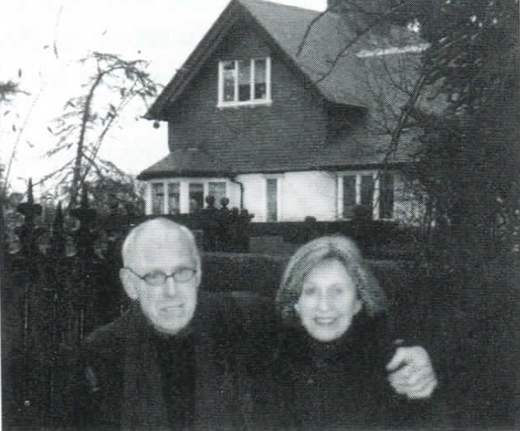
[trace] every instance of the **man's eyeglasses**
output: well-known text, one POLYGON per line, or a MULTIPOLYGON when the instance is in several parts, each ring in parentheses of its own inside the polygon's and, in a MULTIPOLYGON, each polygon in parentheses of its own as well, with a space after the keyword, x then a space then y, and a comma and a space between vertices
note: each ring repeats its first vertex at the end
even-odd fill
POLYGON ((133 271, 131 268, 126 267, 124 268, 128 270, 151 286, 160 286, 166 283, 168 278, 173 278, 175 282, 180 283, 184 283, 188 282, 193 279, 198 270, 191 268, 180 268, 176 270, 172 273, 168 275, 160 271, 156 271, 148 273, 142 276, 133 271))

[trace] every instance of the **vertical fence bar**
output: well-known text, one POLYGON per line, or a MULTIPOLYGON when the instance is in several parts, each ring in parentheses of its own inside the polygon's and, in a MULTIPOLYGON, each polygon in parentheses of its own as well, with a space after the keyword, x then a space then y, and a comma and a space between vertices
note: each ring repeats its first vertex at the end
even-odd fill
POLYGON ((41 214, 42 209, 40 205, 34 203, 32 180, 29 180, 27 198, 27 202, 18 204, 18 211, 24 215, 24 223, 20 230, 20 238, 22 247, 20 255, 24 260, 24 268, 23 273, 26 280, 23 295, 23 311, 22 348, 22 378, 21 397, 19 409, 22 419, 30 421, 39 420, 41 411, 40 407, 39 390, 37 383, 37 371, 33 357, 34 351, 33 314, 32 316, 35 286, 37 285, 39 272, 37 267, 39 255, 36 241, 43 231, 35 228, 35 217, 41 214))

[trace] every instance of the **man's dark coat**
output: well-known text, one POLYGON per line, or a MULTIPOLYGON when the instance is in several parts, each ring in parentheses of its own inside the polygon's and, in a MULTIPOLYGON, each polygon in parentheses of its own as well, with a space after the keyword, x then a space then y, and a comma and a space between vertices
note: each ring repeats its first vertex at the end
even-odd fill
MULTIPOLYGON (((81 374, 77 419, 77 423, 97 429, 133 429, 154 430, 169 429, 167 405, 163 390, 164 376, 161 372, 157 344, 152 341, 157 335, 142 313, 137 303, 130 310, 116 321, 95 331, 85 340, 82 351, 81 374)), ((232 429, 243 428, 245 420, 241 399, 243 393, 247 392, 246 374, 243 369, 244 357, 240 341, 244 336, 240 324, 242 317, 239 310, 232 299, 200 291, 197 308, 190 325, 180 337, 189 337, 193 339, 194 373, 194 419, 189 428, 198 430, 209 429, 232 429)))

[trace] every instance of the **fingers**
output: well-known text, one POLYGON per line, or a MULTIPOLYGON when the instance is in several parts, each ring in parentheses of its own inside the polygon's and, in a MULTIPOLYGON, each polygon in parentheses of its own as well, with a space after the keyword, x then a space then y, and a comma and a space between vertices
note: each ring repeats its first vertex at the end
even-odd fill
POLYGON ((412 365, 418 368, 423 366, 427 366, 432 367, 430 362, 429 355, 423 347, 419 346, 411 346, 409 347, 399 347, 390 362, 386 366, 387 370, 391 372, 396 370, 405 365, 412 365))
POLYGON ((403 388, 406 390, 420 390, 424 386, 433 382, 437 382, 436 375, 429 370, 419 370, 411 374, 403 374, 399 375, 391 374, 388 378, 389 382, 396 388, 403 388))
POLYGON ((429 398, 438 385, 437 379, 432 369, 425 367, 417 370, 410 366, 407 366, 389 375, 388 379, 390 384, 398 394, 405 395, 410 399, 429 398))
POLYGON ((437 382, 435 378, 433 378, 429 381, 423 383, 425 384, 420 384, 409 389, 404 395, 406 395, 408 399, 423 399, 431 397, 433 393, 437 386, 437 382))
POLYGON ((389 382, 396 392, 406 396, 410 399, 417 399, 430 397, 438 384, 437 378, 428 354, 426 350, 420 346, 413 346, 409 347, 399 347, 394 356, 386 366, 387 370, 391 373, 388 377, 389 382))
POLYGON ((407 349, 408 348, 399 347, 389 363, 386 366, 387 371, 391 372, 396 370, 407 363, 407 359, 409 355, 405 349, 407 349))

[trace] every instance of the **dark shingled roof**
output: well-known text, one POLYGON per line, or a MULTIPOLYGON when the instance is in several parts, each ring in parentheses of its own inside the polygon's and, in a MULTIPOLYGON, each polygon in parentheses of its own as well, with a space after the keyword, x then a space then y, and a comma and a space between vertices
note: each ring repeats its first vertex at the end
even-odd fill
POLYGON ((337 13, 328 12, 321 14, 315 11, 258 0, 239 0, 257 21, 277 43, 282 50, 289 56, 316 86, 325 99, 335 103, 356 106, 366 106, 352 71, 356 67, 353 55, 342 57, 335 66, 332 73, 329 72, 333 63, 344 50, 348 40, 352 40, 355 36, 346 25, 344 20, 337 13), (310 28, 309 34, 305 32, 310 28))
POLYGON ((230 167, 215 157, 201 150, 192 148, 175 150, 165 157, 139 174, 138 180, 146 180, 156 178, 173 176, 185 176, 189 177, 200 176, 204 177, 213 176, 229 176, 232 171, 230 167))
POLYGON ((193 78, 199 65, 217 46, 222 36, 242 13, 248 14, 268 33, 280 48, 308 78, 310 82, 316 82, 316 87, 326 99, 336 103, 364 106, 362 99, 357 93, 356 80, 349 78, 348 71, 352 66, 346 58, 341 60, 342 65, 335 68, 334 73, 324 76, 330 68, 331 62, 344 48, 345 42, 351 34, 342 19, 335 13, 327 12, 313 25, 308 35, 302 51, 298 56, 298 50, 309 24, 321 13, 316 11, 257 0, 232 0, 186 61, 161 93, 146 115, 150 119, 167 120, 167 109, 181 93, 186 84, 193 78), (344 85, 349 82, 348 88, 344 85))

